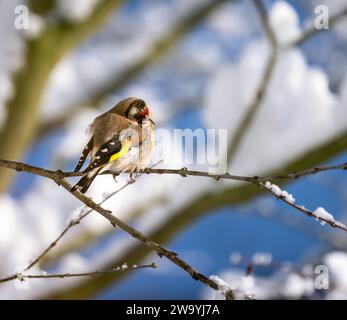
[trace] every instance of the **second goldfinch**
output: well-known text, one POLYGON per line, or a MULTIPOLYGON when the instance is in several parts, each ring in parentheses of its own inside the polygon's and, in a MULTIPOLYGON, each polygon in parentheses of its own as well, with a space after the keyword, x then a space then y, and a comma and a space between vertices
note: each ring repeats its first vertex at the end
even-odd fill
POLYGON ((95 118, 89 129, 91 137, 83 151, 79 161, 74 172, 80 171, 87 157, 90 156, 90 162, 87 168, 83 171, 84 175, 82 177, 72 189, 72 191, 78 190, 85 193, 97 175, 103 171, 109 170, 117 174, 121 172, 133 172, 145 168, 151 160, 154 143, 154 124, 147 104, 141 99, 131 97, 121 101, 113 108, 101 115, 95 118))

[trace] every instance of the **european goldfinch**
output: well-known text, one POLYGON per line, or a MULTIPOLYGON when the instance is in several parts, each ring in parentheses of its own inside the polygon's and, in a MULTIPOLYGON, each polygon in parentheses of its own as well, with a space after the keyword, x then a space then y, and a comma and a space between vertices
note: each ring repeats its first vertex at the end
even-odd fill
POLYGON ((90 139, 83 151, 79 161, 74 171, 79 172, 89 154, 91 159, 89 165, 83 172, 83 176, 72 189, 72 191, 78 190, 83 193, 85 193, 97 175, 103 171, 108 170, 117 174, 121 172, 128 172, 132 173, 146 167, 151 160, 154 143, 154 123, 150 115, 148 107, 144 101, 135 97, 131 97, 121 101, 113 108, 101 115, 95 118, 89 129, 90 135, 90 139))

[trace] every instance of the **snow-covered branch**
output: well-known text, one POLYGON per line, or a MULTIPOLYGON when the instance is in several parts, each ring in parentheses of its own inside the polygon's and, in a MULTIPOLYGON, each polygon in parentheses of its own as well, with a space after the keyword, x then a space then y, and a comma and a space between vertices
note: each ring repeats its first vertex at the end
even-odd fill
POLYGON ((341 229, 342 230, 347 231, 347 226, 342 223, 338 221, 329 213, 322 207, 318 207, 316 210, 312 211, 306 208, 305 206, 296 204, 296 200, 292 195, 285 191, 280 189, 277 185, 272 184, 268 181, 265 183, 259 183, 259 186, 273 195, 278 199, 287 204, 302 212, 308 216, 317 219, 317 221, 321 221, 322 224, 328 223, 332 227, 341 229))

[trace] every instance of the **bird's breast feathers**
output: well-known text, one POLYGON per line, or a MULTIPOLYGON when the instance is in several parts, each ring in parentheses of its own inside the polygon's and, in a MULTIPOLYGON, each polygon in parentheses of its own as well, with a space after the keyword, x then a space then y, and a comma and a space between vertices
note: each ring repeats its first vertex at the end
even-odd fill
POLYGON ((135 146, 131 143, 121 143, 123 144, 121 149, 110 157, 109 162, 105 167, 104 170, 109 170, 118 172, 127 171, 133 171, 137 169, 143 169, 150 163, 153 151, 154 138, 153 129, 149 127, 144 129, 141 142, 135 146))

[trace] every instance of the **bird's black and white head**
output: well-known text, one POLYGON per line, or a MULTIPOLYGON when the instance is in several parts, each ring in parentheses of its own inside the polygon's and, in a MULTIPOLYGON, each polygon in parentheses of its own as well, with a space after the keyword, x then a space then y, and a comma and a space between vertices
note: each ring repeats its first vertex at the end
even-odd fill
POLYGON ((140 99, 136 99, 130 103, 125 113, 125 117, 129 119, 130 120, 134 120, 140 123, 149 115, 149 110, 144 100, 140 99))
POLYGON ((131 97, 133 98, 129 98, 125 99, 118 103, 116 107, 115 106, 115 111, 119 114, 124 116, 130 120, 135 121, 141 125, 143 121, 148 120, 152 122, 154 124, 153 120, 150 117, 150 112, 148 107, 144 100, 131 97))

